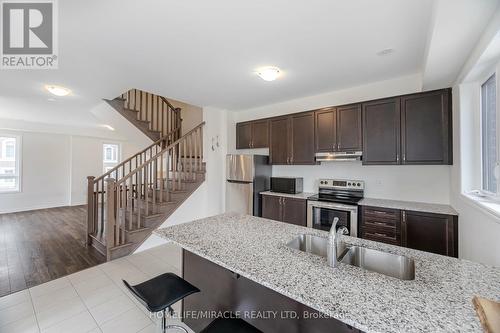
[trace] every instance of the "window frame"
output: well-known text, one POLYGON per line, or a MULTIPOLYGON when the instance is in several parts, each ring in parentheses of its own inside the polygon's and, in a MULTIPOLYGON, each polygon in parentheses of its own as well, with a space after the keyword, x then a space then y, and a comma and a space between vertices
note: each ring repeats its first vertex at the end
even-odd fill
POLYGON ((495 78, 495 89, 496 99, 495 103, 496 111, 495 109, 496 121, 496 136, 497 166, 500 162, 500 129, 499 102, 500 98, 499 93, 499 79, 497 67, 495 66, 494 68, 488 71, 478 80, 479 100, 479 109, 480 117, 479 121, 480 129, 479 135, 480 149, 480 176, 479 193, 483 196, 491 199, 495 201, 500 201, 500 176, 497 180, 497 192, 495 193, 484 189, 484 174, 483 170, 484 160, 484 149, 483 134, 484 130, 483 125, 483 103, 482 86, 494 76, 495 78))
POLYGON ((14 193, 18 193, 22 192, 22 178, 23 180, 22 173, 22 135, 14 134, 7 132, 0 132, 0 137, 7 137, 14 138, 16 143, 15 152, 15 156, 14 160, 6 158, 6 154, 5 151, 6 145, 2 145, 2 155, 1 157, 8 161, 15 161, 14 171, 14 175, 17 179, 17 185, 15 189, 10 189, 4 190, 0 189, 0 195, 5 194, 14 193))
POLYGON ((106 169, 110 167, 113 168, 121 162, 122 148, 122 147, 121 143, 117 142, 111 142, 105 141, 107 142, 102 142, 101 148, 102 148, 101 152, 103 153, 101 154, 102 160, 102 169, 104 173, 107 173, 106 169), (110 145, 117 146, 116 156, 116 160, 106 160, 105 157, 105 147, 106 145, 110 145), (113 165, 112 167, 109 165, 113 165))

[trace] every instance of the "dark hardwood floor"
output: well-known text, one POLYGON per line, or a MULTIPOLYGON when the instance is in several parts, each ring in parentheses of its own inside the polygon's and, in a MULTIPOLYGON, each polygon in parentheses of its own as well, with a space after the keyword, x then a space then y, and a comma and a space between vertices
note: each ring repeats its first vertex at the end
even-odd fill
POLYGON ((91 247, 85 248, 85 244, 86 206, 77 206, 75 207, 65 207, 5 214, 0 214, 0 297, 30 287, 103 263, 106 258, 91 247))

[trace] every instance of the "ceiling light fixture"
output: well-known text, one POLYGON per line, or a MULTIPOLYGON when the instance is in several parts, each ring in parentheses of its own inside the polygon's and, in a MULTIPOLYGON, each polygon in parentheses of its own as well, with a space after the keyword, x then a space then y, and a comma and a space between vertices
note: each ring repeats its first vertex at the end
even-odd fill
POLYGON ((69 95, 71 92, 71 90, 67 88, 61 86, 53 85, 47 85, 46 84, 45 89, 54 95, 57 96, 61 97, 69 95))
POLYGON ((273 81, 277 79, 280 75, 280 69, 276 67, 268 66, 270 67, 264 67, 257 70, 257 75, 266 81, 273 81))
POLYGON ((391 54, 395 52, 395 50, 391 48, 386 48, 388 49, 384 49, 376 53, 379 56, 386 56, 391 54))

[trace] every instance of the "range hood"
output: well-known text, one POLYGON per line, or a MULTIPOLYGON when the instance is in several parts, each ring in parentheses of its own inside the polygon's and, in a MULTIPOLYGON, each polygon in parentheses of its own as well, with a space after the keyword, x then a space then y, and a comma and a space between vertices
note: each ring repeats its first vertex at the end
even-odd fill
POLYGON ((338 152, 320 153, 316 153, 315 156, 316 161, 320 162, 335 161, 360 161, 362 158, 362 151, 354 151, 352 152, 338 152))

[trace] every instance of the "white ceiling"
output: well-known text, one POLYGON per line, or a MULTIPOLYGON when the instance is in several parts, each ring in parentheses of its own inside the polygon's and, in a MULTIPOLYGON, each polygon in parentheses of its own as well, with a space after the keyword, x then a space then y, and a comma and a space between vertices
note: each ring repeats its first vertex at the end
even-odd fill
POLYGON ((104 0, 59 0, 59 70, 0 71, 0 117, 94 126, 98 121, 88 111, 103 98, 111 98, 130 88, 139 88, 197 105, 239 110, 415 73, 425 74, 423 78, 439 76, 439 85, 450 86, 499 0, 461 0, 456 2, 458 19, 437 8, 436 2, 452 2, 456 0, 311 0, 307 1, 269 0, 238 1, 230 0, 197 1, 193 0, 104 0), (283 77, 273 82, 266 82, 255 76, 254 69, 264 65, 277 65, 283 70, 283 77), (64 85, 75 91, 73 96, 51 102, 42 85, 47 83, 64 85), (436 60, 447 56, 452 56, 458 66, 436 66, 436 60), (439 47, 447 37, 458 37, 461 43, 439 47), (395 48, 395 53, 380 58, 376 53, 386 48, 395 48), (445 22, 460 22, 460 32, 450 28, 445 22), (432 72, 426 71, 427 64, 432 64, 432 72), (468 11, 473 2, 476 12, 468 11), (468 16, 474 16, 474 20, 467 20, 468 16))

